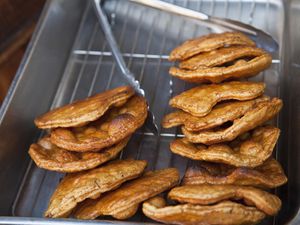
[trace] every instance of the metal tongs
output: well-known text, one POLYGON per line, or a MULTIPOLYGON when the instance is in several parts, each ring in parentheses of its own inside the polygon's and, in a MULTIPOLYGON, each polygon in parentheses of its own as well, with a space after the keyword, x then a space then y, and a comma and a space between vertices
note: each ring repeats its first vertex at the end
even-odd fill
MULTIPOLYGON (((140 87, 140 84, 138 80, 136 80, 134 74, 130 72, 130 71, 127 67, 119 49, 113 34, 111 30, 111 28, 106 16, 100 4, 102 0, 93 0, 93 6, 96 12, 98 19, 103 31, 107 41, 111 49, 113 55, 124 77, 132 87, 133 87, 137 94, 141 95, 141 96, 145 97, 145 93, 143 89, 140 87)), ((155 122, 155 118, 153 114, 150 110, 148 104, 148 115, 145 124, 148 129, 156 135, 158 134, 158 128, 155 122)))
POLYGON ((210 16, 206 14, 196 11, 192 10, 159 0, 129 0, 132 2, 147 6, 168 12, 187 17, 194 19, 206 26, 211 27, 215 26, 219 28, 219 29, 228 30, 238 31, 243 33, 250 37, 254 41, 256 42, 257 46, 266 50, 270 52, 274 52, 278 50, 278 43, 274 40, 272 36, 263 31, 256 28, 250 25, 237 21, 225 18, 221 18, 210 16))

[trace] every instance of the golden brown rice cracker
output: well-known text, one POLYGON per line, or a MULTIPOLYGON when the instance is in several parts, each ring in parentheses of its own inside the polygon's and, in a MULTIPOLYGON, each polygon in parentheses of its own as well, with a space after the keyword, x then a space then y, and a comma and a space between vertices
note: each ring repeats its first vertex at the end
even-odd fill
POLYGON ((110 107, 123 105, 130 97, 134 95, 134 90, 129 86, 122 86, 117 88, 100 93, 82 100, 77 101, 72 103, 52 110, 36 118, 34 122, 38 128, 44 129, 62 127, 75 127, 84 125, 89 122, 94 121, 101 117, 110 107))
POLYGON ((183 69, 192 70, 196 70, 200 68, 206 67, 210 67, 210 68, 218 66, 221 66, 227 63, 230 63, 243 58, 252 58, 260 56, 268 53, 266 52, 262 49, 251 46, 233 46, 229 47, 226 47, 217 49, 210 52, 207 52, 196 55, 186 60, 181 61, 179 65, 179 68, 183 69))
POLYGON ((176 126, 184 125, 185 129, 189 131, 199 131, 208 129, 216 127, 221 125, 229 121, 233 121, 238 118, 239 118, 251 109, 255 107, 258 102, 269 100, 269 97, 264 96, 256 99, 245 101, 232 101, 225 103, 216 105, 209 114, 203 117, 199 117, 193 116, 181 110, 176 111, 169 114, 165 116, 162 122, 162 126, 165 128, 170 128, 176 126))
POLYGON ((265 83, 247 82, 241 82, 233 81, 235 82, 230 82, 219 84, 204 85, 193 88, 182 93, 172 98, 169 102, 170 106, 180 109, 194 116, 202 117, 208 114, 217 103, 222 101, 229 100, 239 100, 241 101, 254 99, 263 94, 265 87, 265 83))
POLYGON ((226 80, 231 79, 237 79, 250 77, 256 75, 270 66, 272 62, 272 58, 268 53, 261 55, 247 61, 248 60, 241 59, 228 66, 212 67, 200 67, 194 70, 190 70, 173 67, 170 68, 169 73, 173 76, 182 80, 190 82, 201 83, 219 83, 226 80))
POLYGON ((143 213, 148 217, 154 220, 167 224, 190 225, 204 224, 215 225, 229 225, 252 224, 256 224, 265 218, 265 214, 259 210, 254 207, 244 206, 244 205, 229 201, 220 202, 220 203, 213 205, 206 206, 190 204, 182 204, 171 206, 166 206, 166 203, 164 199, 160 197, 155 197, 143 203, 143 213))
POLYGON ((189 167, 186 172, 182 182, 185 185, 213 184, 230 184, 251 186, 263 188, 275 188, 281 186, 287 182, 287 178, 280 164, 274 159, 269 159, 259 166, 254 168, 239 167, 235 167, 225 164, 206 162, 199 160, 196 167, 189 167))
POLYGON ((115 144, 133 133, 144 124, 144 122, 147 116, 147 104, 145 99, 140 96, 134 96, 124 105, 118 108, 114 108, 109 111, 101 118, 82 127, 76 128, 60 128, 54 129, 51 133, 51 142, 60 147, 66 149, 79 152, 94 151, 98 151, 115 144))
POLYGON ((279 136, 280 131, 277 127, 268 126, 266 127, 260 127, 255 129, 251 135, 251 136, 244 140, 238 140, 234 143, 229 143, 215 144, 208 146, 201 144, 195 144, 191 143, 186 139, 176 139, 170 143, 170 147, 171 151, 176 154, 195 160, 199 160, 206 161, 223 163, 234 166, 239 167, 255 167, 260 165, 269 158, 272 154, 275 145, 279 136))
POLYGON ((122 150, 126 145, 130 138, 128 137, 118 143, 99 152, 83 152, 85 153, 77 152, 72 152, 58 147, 51 143, 50 137, 44 137, 36 143, 32 144, 29 150, 29 154, 38 167, 45 169, 54 171, 71 173, 72 172, 77 172, 94 168, 110 160, 115 158, 122 150))
POLYGON ((50 217, 54 218, 59 217, 66 217, 70 214, 77 204, 88 198, 95 199, 99 197, 103 193, 114 189, 121 185, 124 182, 135 178, 141 175, 147 165, 146 161, 138 160, 119 160, 117 161, 111 162, 102 167, 83 172, 68 174, 60 183, 54 192, 52 196, 47 210, 45 213, 45 217, 50 217))
POLYGON ((171 190, 168 195, 169 199, 175 200, 181 203, 187 203, 203 205, 208 205, 217 203, 226 200, 238 200, 242 199, 246 204, 249 203, 268 215, 273 216, 277 214, 281 207, 281 200, 277 196, 264 191, 257 188, 244 186, 234 185, 219 185, 204 184, 200 185, 188 185, 176 187, 171 190))
POLYGON ((114 191, 109 193, 101 198, 94 200, 88 201, 81 206, 75 213, 75 217, 81 219, 94 219, 99 216, 104 215, 109 215, 115 218, 120 219, 127 219, 135 214, 140 204, 144 201, 164 191, 169 189, 177 184, 179 180, 179 173, 177 169, 173 168, 164 169, 146 173, 145 175, 133 181, 129 182, 122 186, 118 189, 114 191))
POLYGON ((218 130, 211 130, 195 132, 191 132, 186 129, 182 126, 182 131, 188 140, 193 143, 200 143, 209 145, 224 142, 231 141, 240 135, 261 125, 269 120, 279 113, 279 112, 282 107, 282 101, 276 97, 271 100, 258 103, 256 107, 248 112, 243 116, 239 119, 235 120, 232 125, 227 128, 222 128, 218 130))
POLYGON ((245 35, 241 33, 237 32, 224 32, 226 33, 215 34, 211 34, 192 39, 186 41, 182 44, 174 49, 172 51, 169 56, 170 61, 180 60, 184 60, 189 58, 195 55, 203 52, 207 52, 223 47, 235 45, 255 46, 255 43, 245 35))

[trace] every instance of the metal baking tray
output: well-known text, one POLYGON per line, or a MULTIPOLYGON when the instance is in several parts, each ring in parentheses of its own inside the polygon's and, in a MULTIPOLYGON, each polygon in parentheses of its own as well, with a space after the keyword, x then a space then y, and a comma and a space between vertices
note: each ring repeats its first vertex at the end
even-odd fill
MULTIPOLYGON (((71 219, 46 219, 42 218, 51 194, 64 174, 44 170, 36 167, 27 154, 28 146, 44 134, 34 126, 33 121, 35 117, 50 109, 110 88, 126 84, 115 63, 98 23, 90 1, 78 0, 49 0, 45 6, 37 28, 0 112, 0 224, 71 224, 96 223, 100 224, 127 223, 154 223, 140 213, 126 221, 119 222, 111 220, 83 221, 71 219)), ((270 33, 278 41, 280 48, 278 52, 273 54, 272 67, 251 80, 264 81, 267 85, 267 94, 281 97, 284 101, 284 107, 275 123, 281 128, 281 136, 274 155, 281 163, 289 179, 287 184, 274 191, 283 200, 282 211, 275 217, 266 220, 261 224, 300 224, 299 208, 300 204, 300 158, 299 154, 300 142, 299 134, 300 126, 300 48, 297 44, 300 37, 300 0, 285 1, 275 0, 178 0, 169 2, 213 15, 242 21, 253 25, 270 33)), ((167 56, 171 49, 186 39, 216 31, 201 26, 195 21, 187 19, 125 1, 107 0, 103 5, 122 53, 130 70, 137 76, 146 92, 146 96, 156 117, 157 121, 161 121, 163 115, 171 111, 167 101, 173 96, 192 86, 168 75, 168 69, 173 64, 167 61, 167 56)), ((159 137, 155 136, 145 128, 141 128, 133 137, 121 156, 127 158, 146 159, 149 163, 148 169, 157 169, 171 166, 179 169, 182 176, 190 161, 169 152, 169 142, 179 134, 179 129, 163 130, 159 137)))

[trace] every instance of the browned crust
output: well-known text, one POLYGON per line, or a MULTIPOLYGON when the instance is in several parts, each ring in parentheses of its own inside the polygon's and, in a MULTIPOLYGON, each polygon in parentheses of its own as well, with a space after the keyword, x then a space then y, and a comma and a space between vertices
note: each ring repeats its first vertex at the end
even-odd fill
POLYGON ((137 204, 126 208, 125 210, 116 212, 113 216, 115 219, 121 220, 124 220, 129 218, 135 215, 138 210, 139 206, 139 204, 137 204))
POLYGON ((255 224, 262 220, 265 216, 265 214, 254 207, 250 207, 240 204, 229 201, 221 202, 215 205, 203 206, 199 205, 187 204, 181 204, 173 206, 165 206, 165 200, 160 197, 155 197, 143 203, 143 213, 148 217, 154 220, 162 222, 167 224, 190 225, 204 224, 217 225, 230 225, 251 224, 255 224))
POLYGON ((224 164, 211 163, 207 162, 199 161, 196 167, 192 167, 188 168, 186 172, 182 183, 186 185, 213 184, 230 184, 252 186, 263 188, 275 188, 281 186, 287 182, 287 178, 280 164, 274 159, 269 159, 259 166, 254 168, 238 167, 239 168, 234 167, 224 164))
POLYGON ((200 143, 209 145, 233 140, 241 134, 253 129, 258 126, 261 125, 275 116, 279 112, 282 107, 282 101, 277 98, 273 98, 272 100, 268 101, 261 102, 257 104, 257 107, 245 113, 246 114, 239 119, 236 119, 233 124, 229 127, 224 129, 216 130, 212 130, 196 132, 191 132, 186 129, 182 126, 182 131, 188 140, 193 143, 200 143))
POLYGON ((57 128, 51 132, 51 142, 62 148, 67 149, 73 151, 83 152, 88 151, 97 151, 106 147, 108 147, 120 141, 134 132, 140 127, 142 126, 147 116, 147 105, 146 101, 143 97, 139 96, 133 96, 126 104, 119 108, 111 110, 104 117, 97 121, 90 123, 84 127, 68 129, 66 128, 57 128))
POLYGON ((241 82, 233 81, 235 82, 230 82, 219 84, 204 85, 193 88, 182 93, 172 98, 169 102, 170 106, 181 109, 186 112, 195 116, 201 117, 207 115, 218 102, 226 100, 250 100, 255 98, 263 94, 265 87, 265 83, 245 82, 241 82))
POLYGON ((263 49, 258 48, 250 46, 232 46, 230 47, 226 47, 214 50, 214 51, 202 53, 180 62, 179 66, 181 69, 194 70, 201 69, 199 68, 206 67, 213 67, 222 65, 226 63, 231 62, 238 59, 248 57, 255 57, 267 54, 263 49))
POLYGON ((280 130, 275 127, 268 126, 264 127, 256 128, 251 136, 245 140, 239 141, 232 146, 229 144, 218 144, 207 146, 199 144, 197 145, 189 142, 185 139, 176 139, 170 143, 170 147, 171 151, 176 154, 196 160, 200 160, 207 161, 223 163, 234 166, 239 167, 241 166, 246 167, 255 167, 260 165, 270 157, 273 151, 275 145, 279 136, 280 130))
POLYGON ((46 113, 36 118, 34 122, 35 122, 36 126, 42 129, 56 128, 59 127, 74 127, 83 125, 89 122, 94 121, 101 117, 110 107, 115 106, 120 106, 126 102, 130 97, 134 95, 134 90, 129 86, 123 86, 114 89, 103 92, 82 100, 77 101, 67 105, 57 108, 46 113))
POLYGON ((38 167, 49 170, 60 172, 66 172, 70 173, 73 172, 77 172, 94 168, 110 160, 115 158, 122 150, 126 145, 130 138, 130 137, 126 138, 120 142, 115 145, 104 150, 100 152, 91 152, 81 153, 71 152, 64 149, 58 147, 51 143, 50 137, 43 137, 38 143, 30 145, 29 154, 38 167))
POLYGON ((173 188, 168 195, 170 199, 178 201, 181 203, 187 203, 204 205, 208 205, 220 202, 226 200, 232 200, 230 199, 238 200, 242 199, 245 203, 250 203, 260 210, 269 215, 273 216, 277 214, 281 207, 281 200, 276 196, 265 191, 256 188, 243 186, 233 185, 217 185, 204 184, 200 185, 187 185, 173 188))
POLYGON ((67 217, 80 201, 81 202, 86 199, 90 198, 94 199, 99 197, 103 193, 114 189, 121 185, 124 182, 137 177, 141 175, 147 164, 146 161, 132 160, 118 160, 120 161, 115 161, 105 165, 105 166, 95 169, 83 172, 68 174, 60 183, 51 197, 49 205, 47 210, 45 213, 45 217, 67 217))
POLYGON ((227 67, 205 67, 199 68, 195 70, 189 70, 172 67, 170 68, 169 73, 173 76, 185 81, 191 82, 204 83, 210 82, 213 83, 219 83, 230 78, 244 78, 248 77, 253 76, 266 69, 270 66, 272 61, 272 57, 268 54, 263 54, 252 59, 248 61, 242 60, 237 61, 236 63, 227 67))
POLYGON ((229 121, 233 121, 238 118, 239 118, 252 108, 259 102, 269 100, 269 97, 265 96, 253 100, 243 101, 234 101, 217 105, 218 106, 214 107, 210 113, 203 117, 199 117, 193 116, 181 110, 173 112, 167 115, 163 118, 162 125, 165 128, 170 128, 176 126, 184 125, 185 129, 189 131, 199 131, 207 129, 213 128, 229 121))
POLYGON ((98 200, 93 200, 89 201, 77 210, 74 217, 81 219, 93 219, 101 215, 109 215, 118 218, 126 219, 133 215, 137 210, 140 203, 164 191, 169 189, 177 184, 179 180, 179 173, 177 169, 173 168, 164 169, 147 173, 142 177, 126 184, 120 188, 106 195, 98 200), (125 212, 129 209, 132 209, 128 212, 125 212))
POLYGON ((185 41, 184 43, 172 50, 169 56, 170 61, 180 60, 184 60, 202 52, 208 52, 222 47, 234 45, 238 45, 255 46, 255 44, 253 41, 243 34, 238 32, 226 32, 219 34, 211 34, 203 36, 193 39, 185 41))

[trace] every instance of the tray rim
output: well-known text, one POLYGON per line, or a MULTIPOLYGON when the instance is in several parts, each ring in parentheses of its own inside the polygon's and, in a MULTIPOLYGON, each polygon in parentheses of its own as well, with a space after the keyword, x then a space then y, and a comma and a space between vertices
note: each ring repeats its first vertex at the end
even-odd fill
MULTIPOLYGON (((0 124, 1 124, 12 99, 17 88, 19 82, 22 77, 23 72, 30 59, 32 53, 38 40, 48 12, 48 10, 51 6, 52 0, 47 0, 45 4, 38 22, 35 30, 23 56, 22 60, 5 98, 0 109, 0 124)), ((155 223, 135 222, 129 221, 105 220, 80 220, 71 218, 55 219, 50 218, 30 217, 6 216, 0 216, 0 224, 28 224, 32 225, 41 224, 54 224, 52 225, 61 224, 71 225, 74 224, 100 224, 104 225, 115 224, 125 224, 123 225, 132 224, 159 224, 155 223)), ((300 218, 300 208, 295 215, 287 224, 294 225, 299 224, 300 218)), ((271 0, 269 4, 283 5, 282 1, 278 0, 271 0)))

